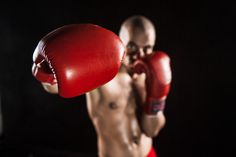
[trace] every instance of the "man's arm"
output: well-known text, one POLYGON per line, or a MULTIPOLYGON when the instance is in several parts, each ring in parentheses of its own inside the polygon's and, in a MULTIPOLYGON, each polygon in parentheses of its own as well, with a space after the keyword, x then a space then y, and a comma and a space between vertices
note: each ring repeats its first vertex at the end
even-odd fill
POLYGON ((163 111, 159 111, 157 115, 149 115, 144 112, 143 113, 141 118, 141 122, 142 128, 145 134, 149 137, 153 137, 157 136, 160 131, 164 126, 166 121, 163 111))
POLYGON ((141 120, 142 129, 147 136, 152 137, 156 136, 160 130, 164 127, 165 123, 165 117, 163 113, 165 106, 166 99, 169 92, 171 80, 171 76, 170 61, 169 57, 163 52, 157 52, 141 60, 137 60, 134 64, 134 71, 139 74, 144 73, 145 73, 146 77, 145 82, 146 95, 145 100, 142 107, 143 108, 143 112, 141 120))

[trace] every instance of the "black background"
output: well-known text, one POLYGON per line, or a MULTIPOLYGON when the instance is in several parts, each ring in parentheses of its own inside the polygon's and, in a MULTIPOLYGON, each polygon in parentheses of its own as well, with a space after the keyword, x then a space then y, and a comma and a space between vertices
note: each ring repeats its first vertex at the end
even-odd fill
POLYGON ((17 156, 34 152, 38 156, 71 156, 84 153, 93 156, 96 152, 96 134, 87 114, 85 96, 69 99, 63 99, 56 95, 51 95, 45 92, 39 83, 33 77, 31 73, 32 59, 32 54, 39 40, 52 30, 67 24, 78 23, 94 23, 118 33, 121 24, 127 17, 138 14, 146 16, 155 24, 157 31, 157 40, 155 49, 163 50, 168 53, 172 61, 173 81, 171 91, 168 98, 165 112, 167 120, 167 124, 158 137, 154 138, 154 145, 160 157, 182 157, 223 156, 228 157, 235 156, 235 103, 234 98, 235 86, 235 45, 233 33, 235 17, 233 5, 227 2, 189 1, 172 0, 140 1, 70 1, 39 1, 23 3, 2 3, 0 7, 0 51, 1 55, 0 60, 0 88, 3 123, 3 133, 1 137, 0 156, 17 156))

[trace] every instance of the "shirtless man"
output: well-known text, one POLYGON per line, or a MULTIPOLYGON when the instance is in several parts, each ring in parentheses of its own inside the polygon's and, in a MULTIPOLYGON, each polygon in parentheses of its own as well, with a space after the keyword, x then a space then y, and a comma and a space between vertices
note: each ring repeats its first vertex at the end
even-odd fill
MULTIPOLYGON (((156 136, 163 127, 165 123, 165 118, 163 112, 166 98, 169 90, 171 78, 171 72, 169 64, 169 58, 164 52, 153 52, 153 47, 155 43, 155 29, 152 23, 146 18, 142 16, 135 16, 127 19, 122 25, 120 31, 120 37, 125 46, 126 52, 126 56, 122 65, 115 77, 110 81, 86 93, 88 112, 97 132, 98 142, 99 157, 155 157, 156 155, 153 147, 152 146, 152 137, 156 136)), ((53 85, 42 82, 43 85, 46 90, 51 93, 58 93, 57 83, 53 85)))

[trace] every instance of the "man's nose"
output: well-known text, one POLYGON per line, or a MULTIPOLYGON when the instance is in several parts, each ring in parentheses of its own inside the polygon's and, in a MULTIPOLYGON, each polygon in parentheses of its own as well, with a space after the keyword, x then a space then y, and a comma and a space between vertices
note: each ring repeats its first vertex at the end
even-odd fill
POLYGON ((138 51, 138 58, 142 58, 146 55, 145 54, 142 48, 139 48, 138 51))

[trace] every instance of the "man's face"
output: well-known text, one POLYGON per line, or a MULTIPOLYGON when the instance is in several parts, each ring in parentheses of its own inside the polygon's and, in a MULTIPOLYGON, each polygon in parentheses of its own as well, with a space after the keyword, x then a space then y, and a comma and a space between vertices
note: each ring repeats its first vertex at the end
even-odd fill
POLYGON ((133 64, 135 60, 143 58, 147 55, 151 54, 153 51, 153 47, 155 43, 155 34, 152 32, 154 31, 149 31, 145 32, 141 32, 137 33, 129 32, 128 41, 127 39, 126 48, 126 57, 125 64, 127 65, 131 65, 133 64))

